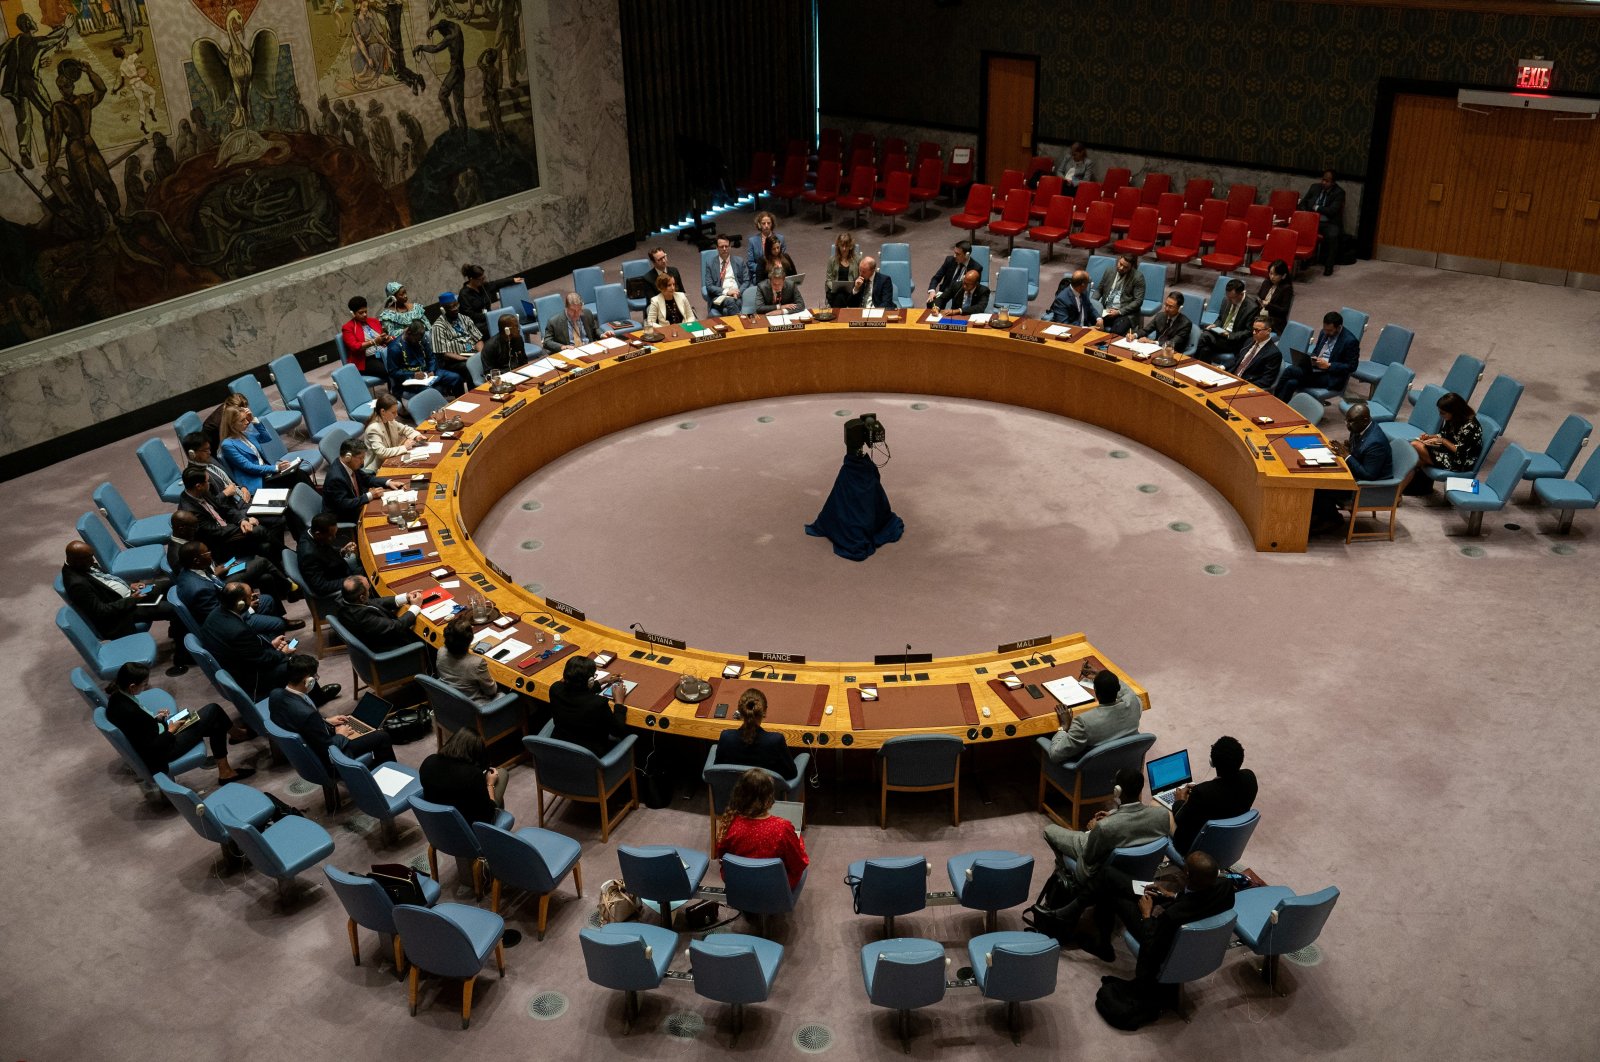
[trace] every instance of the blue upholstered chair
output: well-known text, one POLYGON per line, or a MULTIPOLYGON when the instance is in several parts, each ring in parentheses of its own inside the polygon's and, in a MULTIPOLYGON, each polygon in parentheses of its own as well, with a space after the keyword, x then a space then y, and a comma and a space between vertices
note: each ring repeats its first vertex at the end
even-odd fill
MULTIPOLYGON (((748 768, 742 765, 723 765, 716 762, 717 745, 713 743, 708 749, 702 772, 702 779, 707 785, 709 810, 711 822, 711 849, 715 847, 716 819, 725 811, 734 785, 748 768)), ((804 808, 806 789, 804 783, 810 760, 809 751, 794 755, 794 774, 788 778, 769 770, 765 771, 775 782, 777 799, 800 802, 802 806, 802 827, 806 822, 804 808)))
POLYGON ((214 808, 225 808, 234 819, 262 829, 272 817, 276 809, 271 800, 262 792, 245 784, 234 782, 225 783, 202 798, 194 791, 174 781, 168 772, 157 772, 152 781, 198 836, 221 847, 225 863, 234 861, 228 850, 229 837, 226 830, 216 818, 214 808))
POLYGON ((167 448, 157 438, 152 438, 139 445, 136 452, 138 458, 159 497, 166 503, 175 503, 183 492, 181 477, 182 471, 167 448))
POLYGON ((992 288, 990 264, 991 247, 984 244, 974 244, 970 251, 970 261, 980 269, 980 282, 992 288))
POLYGON ((1543 453, 1530 454, 1530 462, 1523 479, 1536 482, 1541 479, 1564 479, 1570 471, 1580 450, 1587 442, 1592 431, 1592 424, 1580 415, 1569 414, 1555 432, 1551 442, 1543 453))
POLYGON ((880 262, 880 271, 892 281, 895 303, 901 309, 911 309, 915 291, 910 261, 888 260, 880 262))
POLYGON ((1197 349, 1202 330, 1200 323, 1205 305, 1204 298, 1199 293, 1179 291, 1178 293, 1182 301, 1182 311, 1191 323, 1190 337, 1182 353, 1191 357, 1197 349))
MULTIPOLYGON (((652 270, 651 264, 647 258, 624 259, 620 264, 621 284, 626 294, 627 281, 637 277, 646 277, 652 270)), ((716 257, 716 248, 703 249, 700 256, 700 268, 693 279, 695 285, 701 288, 702 297, 706 295, 703 286, 700 282, 704 274, 704 269, 709 260, 716 257)), ((648 299, 627 298, 630 313, 642 313, 648 307, 648 299)), ((715 316, 710 311, 708 299, 707 316, 715 316)), ((690 278, 686 278, 686 283, 690 283, 690 278)))
MULTIPOLYGON (((1508 374, 1499 374, 1491 384, 1477 412, 1487 440, 1491 428, 1496 436, 1503 434, 1509 426, 1509 422, 1524 390, 1524 385, 1508 374)), ((1487 453, 1490 445, 1487 441, 1483 451, 1487 453)))
POLYGON ((171 514, 160 514, 137 519, 120 492, 110 482, 104 482, 93 491, 93 499, 100 512, 110 524, 123 544, 129 549, 153 545, 164 546, 171 534, 171 514))
POLYGON ((698 891, 709 865, 709 855, 689 848, 663 845, 641 846, 620 846, 618 852, 620 871, 625 888, 640 899, 641 904, 658 912, 664 925, 671 925, 671 911, 692 899, 698 891))
POLYGON ((1442 416, 1437 405, 1438 401, 1446 392, 1440 385, 1430 384, 1423 387, 1405 422, 1391 421, 1382 425, 1382 431, 1392 439, 1415 440, 1426 434, 1436 434, 1442 422, 1442 416))
POLYGON ((766 1001, 784 957, 784 948, 778 943, 749 935, 726 933, 691 942, 689 949, 695 992, 702 997, 734 1007, 734 1036, 743 1031, 743 1006, 766 1001))
POLYGON ((789 888, 787 871, 781 859, 775 858, 752 859, 730 854, 721 858, 721 869, 728 906, 756 922, 761 935, 766 936, 767 916, 792 912, 795 908, 809 873, 809 866, 794 887, 789 888))
MULTIPOLYGON (((1159 868, 1168 856, 1170 845, 1168 838, 1162 837, 1142 844, 1117 848, 1107 857, 1105 865, 1115 867, 1137 880, 1153 880, 1159 868)), ((1065 870, 1071 873, 1076 871, 1076 860, 1069 856, 1058 854, 1058 859, 1065 870)))
POLYGON ((1289 358, 1293 350, 1310 351, 1314 332, 1309 326, 1301 322, 1291 320, 1286 323, 1278 342, 1279 349, 1285 358, 1289 358))
POLYGON ((303 418, 300 412, 292 409, 279 410, 273 407, 265 391, 253 374, 246 374, 229 382, 230 391, 244 395, 251 411, 258 420, 266 424, 276 433, 293 432, 302 422, 303 418))
MULTIPOLYGON (((1235 911, 1230 910, 1207 918, 1188 923, 1180 927, 1157 976, 1158 985, 1170 986, 1170 1003, 1185 1021, 1190 1020, 1182 1002, 1182 985, 1209 975, 1221 966, 1233 935, 1237 917, 1235 911)), ((1136 938, 1125 930, 1123 939, 1136 959, 1142 949, 1136 938)))
POLYGON ((850 863, 846 873, 846 884, 852 888, 854 910, 858 914, 884 918, 885 937, 894 937, 894 918, 926 909, 928 865, 924 856, 908 857, 878 857, 850 863))
POLYGON ((1600 498, 1600 450, 1596 450, 1589 457, 1574 480, 1554 479, 1540 479, 1535 481, 1533 489, 1535 497, 1542 503, 1558 510, 1560 514, 1558 533, 1567 534, 1570 530, 1574 512, 1579 509, 1595 509, 1600 498))
POLYGON ((308 437, 318 445, 320 454, 320 445, 330 432, 342 426, 354 427, 359 431, 361 426, 352 421, 340 419, 336 415, 326 391, 318 385, 308 385, 298 393, 299 407, 305 419, 305 426, 308 437))
MULTIPOLYGON (((1396 419, 1403 408, 1404 398, 1416 374, 1408 367, 1397 362, 1386 366, 1367 403, 1373 423, 1382 424, 1396 419)), ((1341 399, 1339 405, 1341 412, 1345 412, 1353 404, 1351 400, 1341 399)))
POLYGON ((1050 738, 1039 737, 1041 772, 1038 794, 1038 809, 1064 827, 1079 829, 1083 810, 1087 807, 1111 802, 1114 776, 1117 770, 1124 767, 1142 771, 1147 750, 1155 741, 1155 734, 1139 733, 1094 745, 1077 760, 1059 765, 1052 763, 1048 755, 1050 738), (1053 788, 1067 798, 1070 806, 1070 818, 1064 818, 1046 803, 1047 788, 1053 788))
POLYGON ((905 242, 886 242, 881 245, 879 257, 880 268, 885 262, 896 261, 911 262, 911 251, 910 244, 905 242))
POLYGON ((987 309, 992 312, 1002 309, 1015 316, 1024 315, 1027 309, 1027 275, 1024 269, 1007 266, 999 270, 997 282, 992 292, 987 309))
POLYGON ((404 954, 411 964, 408 983, 411 1012, 415 1017, 418 1003, 419 973, 424 969, 433 974, 463 980, 461 1029, 469 1028, 475 980, 492 951, 500 976, 504 976, 503 921, 499 915, 463 904, 443 903, 430 907, 405 904, 394 905, 393 917, 396 930, 404 942, 404 954))
POLYGON ((639 330, 643 327, 642 321, 633 318, 631 309, 622 284, 613 283, 599 285, 595 290, 597 319, 602 329, 608 329, 619 335, 624 335, 639 330))
POLYGON ((560 293, 552 293, 538 296, 534 301, 540 331, 547 327, 554 319, 564 314, 564 296, 560 293))
POLYGON ((290 765, 303 780, 320 787, 323 791, 326 809, 330 812, 338 811, 343 804, 338 789, 338 776, 328 770, 299 734, 284 729, 271 720, 270 716, 265 716, 262 721, 264 733, 286 758, 290 765))
POLYGON ((586 266, 574 269, 572 275, 573 289, 582 299, 585 308, 599 317, 596 291, 605 281, 603 268, 598 266, 586 266))
POLYGON ((1231 278, 1226 275, 1221 275, 1216 280, 1212 291, 1207 299, 1201 317, 1194 319, 1197 328, 1208 326, 1216 321, 1221 315, 1225 300, 1227 284, 1231 278))
POLYGON ((1322 401, 1303 391, 1297 391, 1290 399, 1288 404, 1296 413, 1305 418, 1310 425, 1315 426, 1320 424, 1326 413, 1326 407, 1322 401))
MULTIPOLYGON (((70 674, 70 682, 91 709, 107 707, 108 697, 105 691, 84 669, 74 667, 70 674)), ((151 687, 137 695, 136 699, 148 714, 153 716, 164 709, 170 713, 176 712, 176 704, 171 694, 159 688, 151 687)))
POLYGON ((361 434, 362 425, 354 421, 340 420, 324 436, 317 444, 318 453, 322 458, 324 464, 330 466, 339 460, 339 450, 344 440, 361 434))
POLYGON ((1467 514, 1466 534, 1471 537, 1480 534, 1483 513, 1501 511, 1509 501, 1513 490, 1521 480, 1529 462, 1529 455, 1520 445, 1510 444, 1503 451, 1488 474, 1479 480, 1477 493, 1455 490, 1446 490, 1445 495, 1447 501, 1458 510, 1467 514))
POLYGON ((1372 349, 1371 359, 1360 359, 1356 368, 1351 374, 1353 378, 1374 386, 1381 380, 1388 365, 1405 363, 1414 337, 1413 331, 1390 322, 1382 328, 1372 349))
MULTIPOLYGON (((355 367, 351 362, 351 353, 344 342, 342 331, 336 331, 334 341, 339 354, 342 368, 346 366, 355 367)), ((362 374, 357 370, 358 377, 370 388, 386 383, 386 377, 380 375, 362 374)))
POLYGON ((320 450, 315 446, 291 451, 283 441, 279 433, 266 424, 266 436, 260 443, 261 454, 271 463, 287 458, 297 459, 301 462, 302 470, 308 473, 314 472, 321 468, 324 462, 320 450))
POLYGON ((1391 422, 1380 426, 1386 433, 1391 455, 1391 475, 1381 480, 1358 480, 1350 505, 1350 518, 1347 527, 1346 541, 1384 537, 1393 542, 1398 510, 1406 487, 1416 470, 1419 456, 1406 438, 1387 435, 1391 422), (1356 531, 1355 524, 1358 517, 1366 513, 1376 517, 1388 513, 1387 527, 1372 531, 1356 531))
MULTIPOLYGON (((1458 355, 1447 372, 1442 385, 1442 391, 1455 393, 1468 402, 1483 374, 1484 364, 1482 360, 1465 353, 1458 355)), ((1408 401, 1414 405, 1418 403, 1422 395, 1422 389, 1418 388, 1408 392, 1408 401)))
POLYGON ((422 688, 433 711, 436 728, 444 733, 452 733, 464 726, 474 729, 487 747, 513 734, 519 734, 523 728, 523 713, 518 693, 508 689, 485 704, 480 704, 464 695, 456 688, 425 674, 418 674, 415 679, 422 688))
POLYGON ((305 817, 291 816, 283 818, 262 830, 240 818, 229 807, 213 806, 211 810, 216 822, 226 830, 229 838, 256 870, 276 880, 280 899, 284 896, 287 886, 298 874, 321 861, 334 851, 333 839, 323 827, 305 817))
POLYGON ((502 884, 538 895, 537 935, 543 941, 547 922, 550 895, 571 871, 578 898, 583 896, 581 857, 581 844, 563 835, 536 827, 527 827, 513 832, 490 823, 476 822, 471 825, 482 852, 482 858, 491 882, 491 910, 499 914, 502 884))
MULTIPOLYGON (((268 369, 286 408, 304 412, 301 394, 310 384, 296 357, 290 353, 270 361, 268 369)), ((337 389, 317 387, 323 394, 325 403, 329 404, 337 398, 337 389)))
POLYGON ((487 373, 484 367, 482 351, 474 351, 465 359, 464 370, 467 380, 467 386, 469 390, 483 385, 487 380, 487 373))
POLYGON ((1335 885, 1301 897, 1286 886, 1266 886, 1240 891, 1235 898, 1233 912, 1237 917, 1234 934, 1256 954, 1266 959, 1261 972, 1270 985, 1276 983, 1279 956, 1308 946, 1316 941, 1340 895, 1335 885))
POLYGON ((418 424, 430 420, 447 402, 442 393, 432 387, 426 387, 406 399, 407 409, 413 421, 418 424))
POLYGON ((636 735, 630 734, 623 738, 602 758, 582 746, 552 738, 553 723, 547 723, 539 734, 525 736, 522 741, 534 764, 536 775, 536 795, 539 823, 543 827, 545 820, 545 796, 546 792, 571 801, 597 804, 600 812, 602 842, 609 840, 609 831, 638 805, 637 779, 634 773, 633 752, 636 735), (614 819, 609 811, 611 798, 625 783, 628 787, 626 803, 614 819))
MULTIPOLYGON (((453 806, 437 804, 426 800, 419 794, 414 793, 408 800, 428 842, 427 854, 430 874, 435 880, 439 879, 437 853, 442 851, 446 854, 471 861, 471 882, 475 895, 481 896, 483 891, 482 865, 483 851, 480 841, 458 809, 453 806)), ((509 811, 498 809, 493 823, 496 827, 507 830, 514 826, 514 816, 509 811)))
MULTIPOLYGON (((94 724, 139 780, 141 787, 148 794, 149 788, 155 785, 154 779, 142 760, 119 728, 110 723, 104 708, 95 708, 93 714, 94 724)), ((202 767, 208 755, 205 743, 199 743, 169 763, 167 771, 168 775, 176 775, 202 767)))
POLYGON ((1347 307, 1342 307, 1340 313, 1343 319, 1343 326, 1350 331, 1358 342, 1363 338, 1365 328, 1369 320, 1369 316, 1366 312, 1347 307))
MULTIPOLYGON (((1189 848, 1189 852, 1201 851, 1211 856, 1221 870, 1226 870, 1239 862, 1260 820, 1260 810, 1252 809, 1238 816, 1209 820, 1204 824, 1189 848)), ((1188 853, 1181 853, 1169 841, 1167 855, 1175 863, 1181 864, 1188 853)))
POLYGON ((148 666, 153 664, 157 655, 156 641, 149 633, 139 632, 103 642, 72 606, 61 606, 56 615, 56 626, 78 652, 87 670, 101 680, 113 679, 123 663, 138 662, 148 666))
MULTIPOLYGON (((269 729, 270 718, 266 700, 257 701, 244 690, 226 669, 218 669, 211 675, 212 685, 236 708, 240 721, 259 734, 271 740, 269 729)), ((278 749, 279 756, 284 754, 278 749)))
POLYGON ((375 694, 382 697, 389 691, 412 681, 416 675, 429 671, 428 645, 419 639, 381 652, 372 651, 350 633, 336 617, 330 616, 327 621, 337 637, 346 645, 352 669, 352 692, 358 695, 363 688, 370 687, 375 694))
POLYGON ((671 930, 660 926, 631 922, 606 924, 598 928, 583 928, 580 932, 580 945, 589 980, 596 985, 625 993, 624 1032, 629 1032, 639 1012, 639 992, 659 987, 676 950, 678 935, 671 930))
POLYGON ((524 335, 539 331, 545 321, 540 311, 536 306, 525 283, 517 282, 500 288, 498 292, 500 308, 488 311, 487 317, 492 329, 494 321, 503 313, 510 312, 517 314, 524 335), (524 310, 524 302, 535 309, 530 313, 524 310))
POLYGON ((881 745, 878 752, 880 783, 880 827, 886 827, 887 795, 889 791, 922 792, 948 789, 952 791, 952 825, 959 825, 960 760, 964 747, 960 738, 952 735, 910 735, 890 738, 881 745))
POLYGON ((963 907, 985 913, 985 930, 992 931, 997 927, 997 911, 1023 905, 1030 896, 1034 860, 1032 856, 1009 851, 983 850, 956 855, 947 860, 947 873, 958 902, 963 907))
POLYGON ((1165 298, 1167 275, 1165 263, 1140 261, 1137 266, 1145 281, 1145 295, 1141 307, 1141 317, 1147 318, 1159 311, 1165 298))
MULTIPOLYGON (((322 869, 347 914, 347 927, 353 961, 356 966, 361 966, 360 947, 357 934, 357 926, 392 937, 392 950, 397 976, 403 976, 406 970, 402 939, 396 929, 393 914, 396 905, 381 885, 368 875, 348 873, 326 863, 322 869)), ((431 907, 437 903, 441 893, 440 886, 430 877, 419 873, 416 878, 423 894, 423 906, 431 907)))
POLYGON ((1060 946, 1056 939, 1032 932, 999 932, 984 934, 974 938, 968 944, 969 960, 981 994, 986 998, 1006 1002, 1007 1020, 1014 1043, 1020 1043, 1020 1003, 1047 997, 1055 992, 1060 946))
POLYGON ((351 421, 362 424, 371 416, 374 406, 371 390, 367 380, 355 366, 347 364, 342 366, 333 373, 333 378, 340 402, 344 405, 351 421))
POLYGON ((362 760, 351 758, 338 748, 329 748, 329 759, 339 779, 343 781, 357 807, 363 812, 379 820, 388 843, 392 844, 399 838, 394 819, 409 809, 409 798, 421 792, 420 780, 416 769, 398 762, 387 763, 374 768, 362 760), (407 780, 394 795, 386 794, 375 775, 379 770, 391 776, 395 774, 403 775, 407 780))
POLYGON ((191 410, 181 413, 174 421, 173 425, 180 454, 185 454, 184 440, 190 435, 197 433, 203 434, 204 425, 203 421, 197 412, 191 410))
POLYGON ((91 547, 101 567, 111 574, 128 581, 149 580, 159 576, 165 549, 160 543, 127 548, 118 545, 104 521, 94 512, 84 512, 75 525, 79 537, 91 547))
POLYGON ((896 1010, 903 1049, 909 1051, 911 1010, 934 1005, 944 998, 946 987, 945 978, 947 963, 943 947, 935 941, 919 938, 894 938, 863 945, 860 956, 862 975, 868 998, 873 1005, 896 1010))
POLYGON ((1027 301, 1030 303, 1038 297, 1040 286, 1041 260, 1040 252, 1035 248, 1016 248, 1011 253, 1008 263, 1008 268, 1023 268, 1028 275, 1027 301))

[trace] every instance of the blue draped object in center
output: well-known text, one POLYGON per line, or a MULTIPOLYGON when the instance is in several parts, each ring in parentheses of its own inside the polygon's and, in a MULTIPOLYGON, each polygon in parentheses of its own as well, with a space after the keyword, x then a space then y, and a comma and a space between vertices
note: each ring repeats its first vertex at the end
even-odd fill
POLYGON ((808 535, 829 538, 837 555, 855 561, 865 560, 879 547, 899 540, 904 531, 904 523, 892 510, 885 491, 881 486, 879 470, 868 455, 852 454, 846 456, 831 492, 815 520, 804 528, 808 535))

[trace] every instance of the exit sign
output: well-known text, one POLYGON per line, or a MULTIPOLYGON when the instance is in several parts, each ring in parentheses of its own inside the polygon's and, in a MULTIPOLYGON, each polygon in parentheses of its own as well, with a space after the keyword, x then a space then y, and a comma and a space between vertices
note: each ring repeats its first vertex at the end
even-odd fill
POLYGON ((1523 59, 1518 62, 1515 83, 1515 88, 1521 90, 1548 91, 1552 88, 1553 68, 1553 61, 1544 59, 1523 59))

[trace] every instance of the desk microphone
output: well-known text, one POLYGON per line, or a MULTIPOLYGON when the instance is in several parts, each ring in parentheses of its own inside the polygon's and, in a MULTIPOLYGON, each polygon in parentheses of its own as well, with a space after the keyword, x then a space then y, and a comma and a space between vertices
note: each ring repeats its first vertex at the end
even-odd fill
POLYGON ((646 643, 646 659, 651 660, 655 660, 658 654, 650 652, 650 647, 653 643, 650 642, 647 636, 648 632, 644 630, 640 624, 636 623, 630 623, 629 628, 635 631, 637 635, 646 636, 639 639, 646 643))
POLYGON ((909 657, 912 647, 911 643, 905 643, 905 649, 906 655, 903 659, 902 666, 902 680, 906 680, 909 661, 909 657))

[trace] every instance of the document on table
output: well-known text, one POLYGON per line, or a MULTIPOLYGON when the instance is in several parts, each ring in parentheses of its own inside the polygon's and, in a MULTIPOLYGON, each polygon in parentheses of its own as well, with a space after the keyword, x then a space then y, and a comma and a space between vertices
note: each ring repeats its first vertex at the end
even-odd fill
POLYGON ((391 490, 384 493, 381 500, 385 505, 393 503, 400 504, 413 503, 418 500, 418 491, 414 490, 391 490))
POLYGON ((1041 334, 1054 338, 1064 337, 1070 334, 1070 330, 1069 326, 1059 324, 1055 324, 1043 329, 1041 334))
POLYGON ((446 406, 447 410, 458 412, 470 412, 479 408, 479 403, 465 400, 459 400, 446 406))
POLYGON ((261 487, 252 496, 252 504, 266 504, 279 505, 286 504, 290 493, 289 488, 279 488, 261 487))
POLYGON ((1209 387, 1237 382, 1235 378, 1202 365, 1187 365, 1174 369, 1176 373, 1189 379, 1200 386, 1209 387))
POLYGON ((508 627, 501 629, 486 629, 476 636, 478 641, 501 641, 510 635, 514 629, 513 627, 508 627))
POLYGON ((799 322, 802 319, 797 315, 793 315, 780 313, 766 315, 769 326, 779 327, 799 322))
POLYGON ((501 381, 517 386, 528 381, 529 377, 514 371, 501 372, 501 381))
POLYGON ((536 377, 547 373, 565 371, 566 363, 550 357, 546 357, 532 363, 527 367, 530 375, 536 377))
POLYGON ((452 599, 446 599, 422 611, 421 615, 432 622, 438 622, 454 614, 460 606, 452 599))
POLYGON ((1333 466, 1337 464, 1337 459, 1330 449, 1324 446, 1300 448, 1298 453, 1302 460, 1309 464, 1333 466))
POLYGON ((600 343, 596 342, 575 348, 572 352, 573 356, 588 357, 595 357, 604 355, 605 349, 600 343))
POLYGON ((1160 343, 1138 340, 1122 340, 1112 345, 1128 349, 1136 354, 1147 355, 1152 355, 1161 349, 1160 343))
POLYGON ((374 546, 375 552, 394 552, 413 547, 420 547, 428 543, 427 534, 424 530, 396 535, 374 546))
POLYGON ((607 350, 614 350, 620 348, 627 347, 628 343, 624 340, 614 337, 609 337, 599 341, 599 346, 607 350))
POLYGON ((970 326, 982 327, 988 325, 992 317, 990 313, 977 313, 969 316, 968 321, 970 326))
POLYGON ((871 308, 873 309, 863 309, 861 316, 863 320, 872 320, 884 317, 885 311, 881 309, 871 308))
POLYGON ((532 651, 533 646, 514 638, 507 638, 501 642, 499 646, 484 654, 489 658, 502 663, 513 663, 532 651))
POLYGON ((411 387, 426 387, 430 386, 437 380, 437 376, 429 374, 420 378, 407 378, 402 381, 402 386, 411 387))
POLYGON ((1044 682, 1043 686, 1065 707, 1072 707, 1095 700, 1093 693, 1085 688, 1076 678, 1064 677, 1044 682))
POLYGON ((372 779, 379 785, 380 789, 386 797, 393 797, 405 789, 414 780, 411 776, 385 763, 372 772, 372 779))

